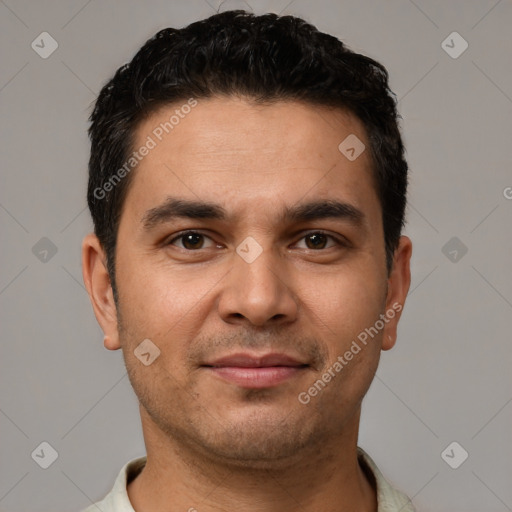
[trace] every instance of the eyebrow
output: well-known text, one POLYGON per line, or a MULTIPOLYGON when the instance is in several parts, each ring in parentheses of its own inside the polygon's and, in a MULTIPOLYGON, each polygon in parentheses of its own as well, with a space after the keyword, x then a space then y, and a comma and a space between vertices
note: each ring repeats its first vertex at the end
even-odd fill
MULTIPOLYGON (((230 217, 227 212, 220 204, 178 198, 169 196, 162 204, 147 211, 142 218, 143 230, 149 231, 160 225, 171 221, 177 218, 200 219, 206 219, 224 221, 230 217)), ((278 223, 302 222, 329 218, 346 220, 358 227, 362 227, 366 218, 365 214, 354 205, 336 200, 318 200, 285 207, 278 217, 278 223)))

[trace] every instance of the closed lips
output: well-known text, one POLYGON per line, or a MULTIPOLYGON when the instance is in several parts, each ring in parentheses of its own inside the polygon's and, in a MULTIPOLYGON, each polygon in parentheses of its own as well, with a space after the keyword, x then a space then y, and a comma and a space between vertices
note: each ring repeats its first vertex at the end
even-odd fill
POLYGON ((276 354, 274 353, 261 356, 253 356, 246 354, 237 354, 226 356, 204 365, 204 366, 215 367, 230 367, 249 368, 282 367, 306 367, 308 365, 292 357, 285 354, 276 354))

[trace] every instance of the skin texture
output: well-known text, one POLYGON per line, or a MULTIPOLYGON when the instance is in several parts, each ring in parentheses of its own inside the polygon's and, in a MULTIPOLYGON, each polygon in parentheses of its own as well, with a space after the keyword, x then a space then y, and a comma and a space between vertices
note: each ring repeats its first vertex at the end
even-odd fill
MULTIPOLYGON (((395 304, 403 305, 410 285, 411 240, 402 235, 390 275, 386 270, 381 208, 371 175, 369 147, 362 122, 345 111, 286 101, 260 107, 243 98, 226 97, 201 100, 137 165, 121 216, 116 253, 116 277, 120 304, 114 303, 103 250, 93 233, 83 241, 83 276, 97 319, 105 334, 105 348, 122 350, 130 380, 138 397, 148 460, 145 469, 127 488, 135 511, 188 510, 193 507, 199 512, 227 510, 262 511, 376 511, 376 491, 357 463, 356 450, 361 404, 375 374, 381 351, 394 347, 399 312, 305 405, 297 397, 310 388, 362 332, 395 304), (276 386, 251 390, 223 380, 202 365, 224 355, 238 352, 287 354, 310 366, 276 386), (166 201, 167 196, 218 203, 227 210, 227 220, 177 218, 145 231, 142 220, 146 212, 166 201), (365 214, 360 226, 347 219, 332 218, 283 223, 278 216, 284 207, 323 198, 350 203, 365 214), (337 147, 350 134, 355 134, 368 148, 355 160, 350 162, 337 147), (133 354, 136 347, 147 337, 160 349, 160 356, 147 367, 133 354), (235 250, 249 235, 259 244, 263 252, 249 264, 235 250), (188 228, 204 235, 189 241, 175 237, 188 228), (320 229, 327 235, 312 243, 311 234, 320 229)), ((166 106, 146 119, 137 129, 138 148, 159 124, 169 119, 177 105, 166 106)))

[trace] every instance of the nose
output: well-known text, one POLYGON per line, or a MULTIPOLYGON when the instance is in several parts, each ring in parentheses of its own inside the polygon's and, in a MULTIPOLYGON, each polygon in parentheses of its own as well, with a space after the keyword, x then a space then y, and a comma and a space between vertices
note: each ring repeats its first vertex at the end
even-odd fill
POLYGON ((231 271, 227 275, 218 305, 219 313, 224 321, 228 323, 243 323, 249 322, 255 326, 274 325, 292 322, 297 318, 298 302, 292 290, 294 284, 289 282, 289 275, 283 267, 283 261, 271 248, 267 248, 253 261, 249 263, 237 254, 233 254, 234 263, 231 271))

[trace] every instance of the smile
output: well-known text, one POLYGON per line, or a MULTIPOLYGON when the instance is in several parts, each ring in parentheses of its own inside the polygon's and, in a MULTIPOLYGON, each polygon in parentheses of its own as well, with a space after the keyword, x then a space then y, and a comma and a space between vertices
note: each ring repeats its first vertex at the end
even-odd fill
POLYGON ((266 388, 276 386, 302 373, 309 365, 285 354, 277 354, 273 353, 262 356, 255 356, 248 354, 236 354, 224 357, 203 366, 214 375, 226 381, 242 387, 256 389, 266 388))

